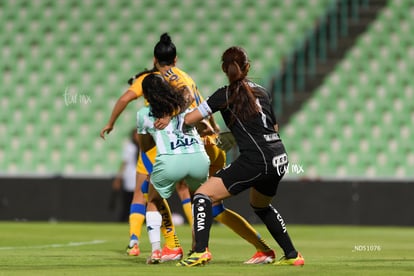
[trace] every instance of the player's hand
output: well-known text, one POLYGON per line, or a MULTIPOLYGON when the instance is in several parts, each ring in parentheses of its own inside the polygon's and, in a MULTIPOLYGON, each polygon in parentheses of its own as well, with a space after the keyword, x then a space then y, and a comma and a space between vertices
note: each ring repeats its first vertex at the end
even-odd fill
POLYGON ((103 128, 102 129, 100 133, 100 137, 103 139, 105 139, 105 134, 109 134, 113 129, 113 126, 109 124, 107 125, 103 128))
POLYGON ((203 137, 209 135, 216 133, 215 132, 212 126, 204 119, 205 120, 203 120, 195 124, 197 130, 201 137, 203 137))
POLYGON ((171 117, 169 116, 168 116, 161 118, 157 118, 154 123, 154 127, 161 130, 165 128, 169 123, 171 121, 171 117))

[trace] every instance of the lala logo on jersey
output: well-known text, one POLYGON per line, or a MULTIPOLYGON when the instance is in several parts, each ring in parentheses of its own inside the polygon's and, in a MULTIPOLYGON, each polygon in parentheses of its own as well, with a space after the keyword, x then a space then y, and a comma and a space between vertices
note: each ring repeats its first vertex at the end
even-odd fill
POLYGON ((182 139, 177 139, 175 142, 171 141, 170 143, 172 151, 180 147, 185 147, 190 146, 194 144, 199 144, 198 140, 195 138, 184 138, 182 139))

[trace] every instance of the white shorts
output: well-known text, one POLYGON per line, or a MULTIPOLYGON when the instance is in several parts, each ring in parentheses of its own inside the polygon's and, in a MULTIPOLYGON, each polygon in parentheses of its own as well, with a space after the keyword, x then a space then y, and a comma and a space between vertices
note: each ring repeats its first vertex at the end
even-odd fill
POLYGON ((176 184, 179 181, 184 179, 190 191, 195 191, 201 184, 207 180, 209 171, 210 161, 206 152, 198 152, 196 153, 192 153, 176 155, 161 155, 156 157, 152 172, 150 178, 151 182, 162 198, 169 198, 175 190, 176 184))

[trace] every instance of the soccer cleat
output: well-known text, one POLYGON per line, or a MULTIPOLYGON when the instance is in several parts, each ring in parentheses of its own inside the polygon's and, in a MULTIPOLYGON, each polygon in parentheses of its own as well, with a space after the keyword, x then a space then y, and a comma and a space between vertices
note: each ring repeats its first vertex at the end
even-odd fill
POLYGON ((278 261, 274 263, 274 265, 281 266, 286 266, 290 265, 295 266, 303 266, 305 262, 305 261, 302 255, 298 252, 298 254, 296 258, 289 258, 289 259, 284 256, 278 261))
POLYGON ((138 246, 138 244, 134 244, 132 247, 128 246, 126 250, 126 254, 130 256, 139 256, 140 252, 140 250, 138 246))
POLYGON ((258 251, 248 260, 243 263, 245 264, 266 264, 273 263, 275 259, 275 253, 273 250, 270 250, 266 251, 258 251))
POLYGON ((164 246, 161 253, 161 262, 164 262, 181 260, 183 256, 183 252, 182 247, 170 248, 166 246, 164 246))
POLYGON ((201 266, 207 264, 212 258, 212 256, 210 252, 209 252, 207 248, 205 251, 200 253, 194 252, 189 256, 177 263, 176 266, 184 266, 188 267, 197 266, 201 266))
POLYGON ((158 248, 157 250, 153 251, 151 255, 147 258, 147 264, 159 264, 161 261, 161 252, 158 248))

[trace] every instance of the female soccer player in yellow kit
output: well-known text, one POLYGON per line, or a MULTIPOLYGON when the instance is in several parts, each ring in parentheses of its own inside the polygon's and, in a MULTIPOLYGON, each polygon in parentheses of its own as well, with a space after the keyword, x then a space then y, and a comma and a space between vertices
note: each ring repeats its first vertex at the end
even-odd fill
MULTIPOLYGON (((203 99, 197 88, 193 79, 184 72, 175 66, 177 60, 175 44, 174 46, 169 35, 165 33, 161 36, 159 41, 154 48, 154 65, 167 81, 175 88, 188 88, 192 93, 194 98, 193 107, 198 106, 203 99)), ((245 263, 250 264, 269 263, 274 261, 275 256, 273 251, 260 236, 260 235, 246 220, 236 213, 224 207, 223 203, 213 207, 213 215, 216 221, 226 225, 239 235, 250 243, 255 246, 257 252, 245 263)), ((130 242, 128 249, 130 255, 139 255, 138 241, 141 233, 141 228, 145 218, 145 199, 141 189, 151 171, 156 153, 155 147, 149 151, 141 153, 137 166, 137 185, 131 206, 130 223, 130 242)), ((171 219, 171 214, 167 203, 165 200, 165 209, 160 211, 163 218, 163 227, 162 231, 166 244, 162 250, 162 262, 180 259, 183 253, 174 229, 171 219)), ((156 69, 140 74, 139 73, 128 90, 119 98, 113 109, 112 114, 108 123, 101 131, 101 138, 112 130, 115 122, 119 115, 125 108, 129 102, 143 96, 142 87, 142 81, 148 73, 157 73, 156 69)), ((225 152, 215 145, 216 136, 212 135, 204 138, 205 147, 211 162, 210 173, 211 175, 225 166, 225 152)), ((191 213, 191 202, 188 200, 187 211, 190 224, 192 224, 191 213)), ((189 195, 187 188, 181 183, 181 192, 185 192, 189 195)), ((213 121, 213 128, 219 130, 213 121)))

